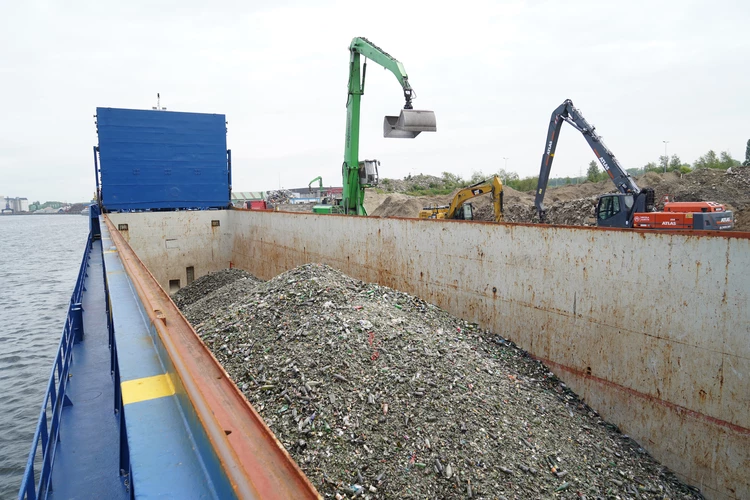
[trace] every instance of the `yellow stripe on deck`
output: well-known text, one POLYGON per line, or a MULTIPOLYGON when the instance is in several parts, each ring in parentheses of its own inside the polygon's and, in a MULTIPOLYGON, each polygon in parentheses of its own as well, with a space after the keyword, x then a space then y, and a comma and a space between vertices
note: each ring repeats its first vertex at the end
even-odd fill
POLYGON ((168 374, 163 374, 150 377, 146 377, 123 382, 121 384, 123 405, 174 395, 175 389, 168 374))

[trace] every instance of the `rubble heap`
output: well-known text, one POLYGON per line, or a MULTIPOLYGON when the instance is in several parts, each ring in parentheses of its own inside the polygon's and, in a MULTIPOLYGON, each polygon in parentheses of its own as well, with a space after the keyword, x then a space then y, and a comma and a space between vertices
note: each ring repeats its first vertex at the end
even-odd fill
MULTIPOLYGON (((594 197, 575 199, 566 202, 558 201, 545 204, 546 214, 546 223, 556 225, 595 226, 596 222, 594 216, 598 197, 594 197)), ((535 206, 517 204, 515 205, 505 205, 504 210, 504 222, 535 223, 539 222, 535 206)), ((475 212, 475 220, 494 221, 493 207, 485 205, 478 208, 475 212)))
MULTIPOLYGON (((662 197, 668 194, 671 201, 713 201, 724 204, 734 212, 736 231, 750 231, 750 167, 734 167, 728 170, 712 169, 698 169, 686 174, 673 172, 663 173, 649 172, 635 180, 640 187, 652 187, 655 191, 657 209, 663 209, 662 197)), ((568 185, 547 189, 544 205, 547 209, 547 223, 563 225, 595 225, 595 210, 597 197, 603 194, 617 192, 610 180, 568 185)), ((372 195, 369 189, 367 195, 372 201, 368 213, 375 216, 417 217, 420 208, 424 206, 449 204, 457 189, 451 195, 414 197, 399 193, 392 195, 372 195)), ((520 192, 504 186, 504 219, 508 222, 539 223, 534 204, 534 191, 520 192)), ((470 200, 475 209, 475 220, 494 221, 490 196, 480 196, 470 200)), ((389 186, 397 191, 408 191, 409 186, 413 185, 420 189, 426 181, 428 186, 440 186, 435 179, 428 176, 415 176, 409 181, 390 182, 389 186)))
POLYGON ((611 498, 701 498, 700 494, 679 482, 673 474, 650 457, 638 444, 603 420, 542 365, 503 337, 477 328, 416 297, 381 286, 357 281, 326 265, 308 264, 284 273, 268 281, 238 288, 199 312, 193 309, 192 322, 197 332, 320 493, 329 498, 611 498))
POLYGON ((279 190, 268 191, 266 197, 266 201, 275 205, 289 203, 294 196, 291 191, 281 189, 279 190))

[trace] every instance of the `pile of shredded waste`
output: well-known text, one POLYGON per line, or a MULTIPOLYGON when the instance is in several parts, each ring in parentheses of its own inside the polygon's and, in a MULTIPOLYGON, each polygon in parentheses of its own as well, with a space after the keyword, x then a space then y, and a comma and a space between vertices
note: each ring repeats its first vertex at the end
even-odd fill
POLYGON ((702 498, 700 493, 682 483, 634 441, 603 420, 541 364, 501 336, 479 329, 416 297, 382 286, 357 281, 326 265, 307 264, 262 282, 246 278, 202 293, 211 303, 182 305, 197 332, 320 493, 328 498, 428 498, 591 498, 702 498))
POLYGON ((187 286, 180 289, 172 295, 172 299, 177 306, 182 309, 184 314, 186 308, 203 299, 210 295, 218 292, 228 285, 238 280, 249 280, 253 283, 260 281, 246 271, 234 268, 236 269, 226 269, 207 274, 199 278, 187 286))

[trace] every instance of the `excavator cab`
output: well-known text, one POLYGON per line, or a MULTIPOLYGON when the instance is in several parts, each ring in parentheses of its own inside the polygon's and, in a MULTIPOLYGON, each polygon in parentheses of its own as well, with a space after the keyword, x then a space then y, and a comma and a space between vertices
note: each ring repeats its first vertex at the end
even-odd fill
POLYGON ((460 207, 456 212, 455 219, 464 220, 473 220, 473 205, 470 203, 466 203, 460 207))
POLYGON ((655 196, 653 188, 647 187, 641 190, 638 194, 628 193, 607 194, 599 197, 596 210, 596 222, 598 227, 612 227, 627 228, 632 227, 634 213, 647 212, 652 212, 654 209, 655 196))
POLYGON ((634 198, 632 194, 620 194, 602 195, 598 201, 596 212, 597 226, 606 227, 629 227, 629 218, 634 202, 634 198))

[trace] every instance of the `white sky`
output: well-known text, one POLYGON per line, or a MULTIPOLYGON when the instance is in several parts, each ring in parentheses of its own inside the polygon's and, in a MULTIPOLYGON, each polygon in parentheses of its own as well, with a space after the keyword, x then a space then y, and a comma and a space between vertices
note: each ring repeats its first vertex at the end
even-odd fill
MULTIPOLYGON (((250 6, 261 2, 153 1, 1 1, 0 12, 0 195, 78 202, 89 199, 94 189, 92 147, 97 142, 93 115, 97 106, 151 109, 159 91, 168 110, 227 114, 228 144, 233 153, 233 190, 263 190, 306 186, 311 179, 322 174, 325 185, 341 185, 349 43, 354 36, 365 36, 402 62, 418 95, 414 108, 435 110, 438 130, 407 141, 382 138, 383 115, 396 115, 404 104, 401 89, 393 75, 370 63, 362 110, 361 159, 380 159, 380 177, 400 178, 408 174, 452 172, 468 177, 475 169, 490 173, 505 166, 523 176, 538 174, 550 112, 570 97, 626 168, 640 167, 664 153, 663 140, 669 140, 668 151, 691 163, 709 149, 726 150, 741 161, 750 132, 750 33, 750 4, 747 0, 687 1, 475 1, 438 3, 434 1, 320 2, 272 1, 264 8, 250 6)), ((551 176, 579 175, 594 157, 582 136, 565 124, 551 176)))

